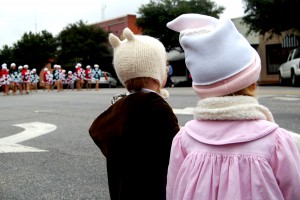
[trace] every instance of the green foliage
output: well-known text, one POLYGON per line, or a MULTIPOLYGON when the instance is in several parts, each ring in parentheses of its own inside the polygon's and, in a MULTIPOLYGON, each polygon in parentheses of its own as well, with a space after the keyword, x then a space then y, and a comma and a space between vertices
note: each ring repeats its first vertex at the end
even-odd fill
POLYGON ((219 15, 223 12, 225 8, 221 6, 218 6, 213 2, 209 0, 155 0, 157 1, 151 0, 150 3, 143 5, 139 8, 138 14, 140 14, 136 22, 137 26, 141 27, 143 31, 143 34, 152 36, 159 39, 165 46, 167 51, 174 50, 182 51, 178 40, 179 34, 167 28, 166 24, 180 15, 186 13, 197 13, 201 14, 208 15, 219 18, 219 15))
POLYGON ((35 34, 31 33, 33 32, 25 33, 20 40, 15 43, 11 49, 11 56, 14 60, 11 61, 14 62, 18 65, 23 65, 28 64, 30 68, 31 69, 36 67, 37 71, 38 71, 44 67, 46 63, 48 63, 50 58, 52 58, 55 54, 56 45, 55 42, 55 38, 52 36, 53 35, 45 30, 40 33, 35 34))
POLYGON ((107 38, 108 34, 102 29, 95 26, 90 26, 85 24, 81 21, 77 22, 78 23, 68 25, 63 31, 61 31, 57 38, 58 42, 57 63, 64 63, 64 67, 74 67, 78 62, 84 65, 92 65, 96 63, 101 63, 102 60, 109 56, 109 53, 107 45, 107 38))
POLYGON ((19 65, 29 64, 30 69, 36 68, 38 72, 48 63, 59 63, 63 68, 74 67, 77 62, 81 62, 83 65, 88 64, 103 63, 103 62, 111 64, 111 59, 107 44, 107 38, 108 34, 100 28, 91 25, 87 25, 80 21, 69 25, 61 31, 57 37, 53 37, 51 33, 45 31, 35 34, 31 32, 25 33, 20 40, 13 44, 13 47, 9 47, 5 44, 0 51, 0 62, 9 64, 13 62, 19 65))
POLYGON ((12 52, 12 48, 7 45, 4 45, 2 50, 0 50, 0 64, 5 63, 9 65, 11 63, 15 62, 15 61, 12 54, 13 54, 12 52))
POLYGON ((268 32, 272 35, 280 35, 282 32, 287 31, 294 33, 300 32, 300 14, 299 16, 300 0, 243 0, 245 7, 245 15, 242 20, 250 27, 250 30, 257 32, 261 34, 264 34, 268 32))

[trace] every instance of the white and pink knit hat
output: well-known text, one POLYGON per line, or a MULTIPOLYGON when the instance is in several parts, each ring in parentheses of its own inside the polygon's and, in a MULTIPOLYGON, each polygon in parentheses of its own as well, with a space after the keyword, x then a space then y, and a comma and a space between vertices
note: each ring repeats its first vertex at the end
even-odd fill
POLYGON ((191 74, 193 82, 193 88, 200 98, 204 98, 218 96, 223 96, 240 90, 247 87, 259 79, 261 67, 261 62, 258 53, 238 31, 230 19, 225 18, 218 19, 209 16, 198 14, 183 14, 167 24, 167 27, 180 33, 179 41, 185 53, 185 59, 186 65, 191 74))

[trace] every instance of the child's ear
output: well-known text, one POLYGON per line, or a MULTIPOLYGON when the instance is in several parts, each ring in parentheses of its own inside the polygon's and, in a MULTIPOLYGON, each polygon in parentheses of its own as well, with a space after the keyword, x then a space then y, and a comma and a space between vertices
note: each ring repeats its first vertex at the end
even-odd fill
POLYGON ((250 85, 250 87, 252 90, 256 90, 257 88, 257 83, 254 83, 250 85))

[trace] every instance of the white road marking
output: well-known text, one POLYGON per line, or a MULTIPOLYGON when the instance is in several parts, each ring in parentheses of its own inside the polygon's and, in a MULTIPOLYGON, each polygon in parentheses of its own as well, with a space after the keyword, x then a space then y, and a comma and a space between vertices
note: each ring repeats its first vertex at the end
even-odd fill
POLYGON ((292 97, 274 97, 273 99, 281 100, 288 101, 299 101, 300 99, 300 98, 292 97))
POLYGON ((38 122, 30 122, 32 123, 17 124, 13 125, 26 129, 25 130, 19 133, 9 136, 0 139, 0 153, 7 153, 28 152, 44 152, 48 150, 44 150, 40 149, 17 144, 18 143, 37 137, 48 133, 53 131, 57 128, 55 125, 46 123, 38 122))
POLYGON ((174 108, 173 111, 175 114, 188 115, 193 115, 193 113, 195 108, 191 107, 187 107, 183 109, 178 109, 174 108))

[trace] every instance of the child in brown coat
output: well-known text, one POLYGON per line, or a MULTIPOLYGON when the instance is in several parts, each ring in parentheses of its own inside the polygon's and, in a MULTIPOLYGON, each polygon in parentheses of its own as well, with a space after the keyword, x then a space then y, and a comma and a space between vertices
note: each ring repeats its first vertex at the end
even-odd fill
POLYGON ((101 150, 107 161, 107 166, 108 182, 111 200, 166 200, 166 181, 170 150, 173 137, 179 131, 179 127, 177 119, 172 109, 160 94, 161 87, 163 88, 167 78, 166 67, 166 53, 163 44, 156 39, 148 36, 134 35, 129 28, 124 28, 123 35, 126 39, 121 41, 115 35, 111 34, 109 36, 110 43, 114 49, 114 58, 113 63, 117 74, 120 80, 129 92, 118 100, 105 111, 98 116, 92 124, 89 130, 90 135, 96 144, 101 150))

